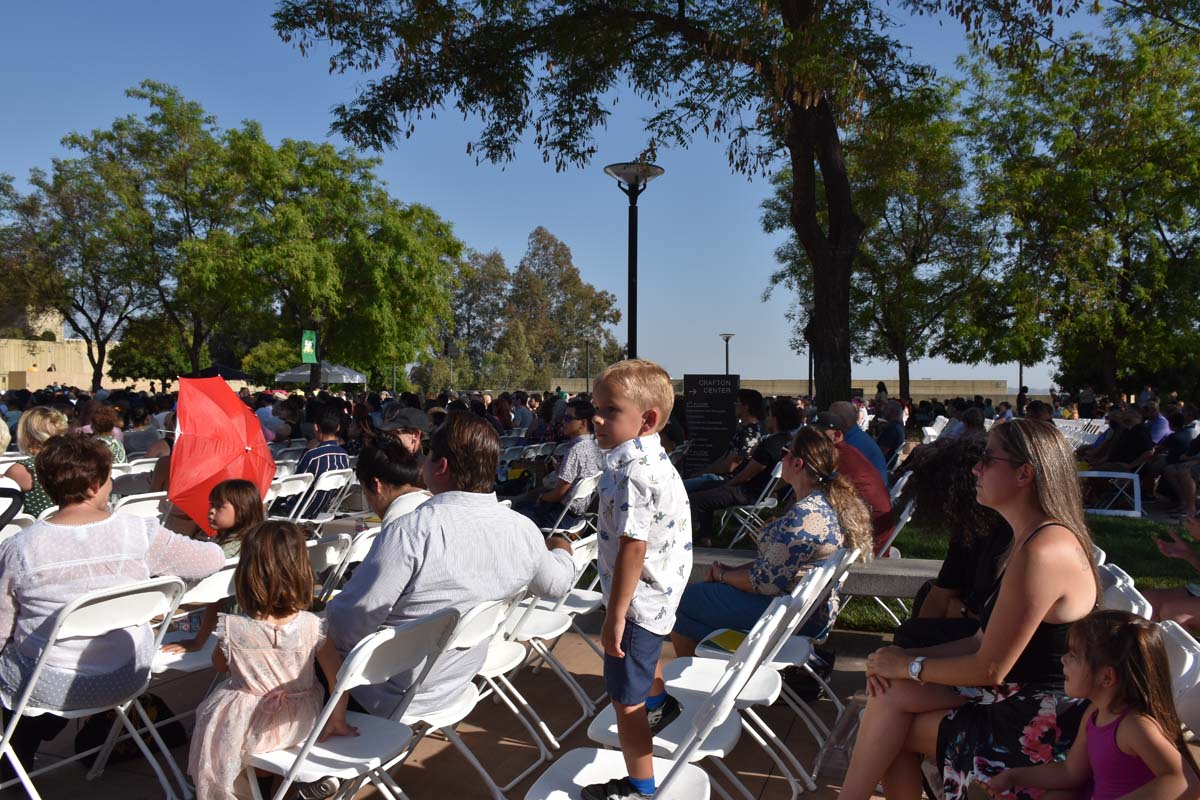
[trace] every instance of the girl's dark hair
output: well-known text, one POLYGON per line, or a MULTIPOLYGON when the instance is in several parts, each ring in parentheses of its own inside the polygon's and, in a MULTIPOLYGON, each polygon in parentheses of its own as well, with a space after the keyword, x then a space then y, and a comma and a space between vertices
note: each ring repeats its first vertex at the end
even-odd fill
POLYGON ((400 442, 390 437, 380 437, 374 444, 364 447, 360 453, 355 468, 355 473, 361 485, 371 485, 371 481, 377 478, 383 483, 392 486, 422 486, 421 460, 400 442))
POLYGON ((918 448, 908 462, 911 469, 911 475, 902 493, 898 507, 910 499, 915 499, 914 524, 942 531, 968 540, 1009 528, 999 513, 978 503, 976 499, 976 478, 973 471, 987 445, 986 437, 970 436, 951 439, 940 439, 932 444, 918 448))
POLYGON ((313 599, 314 578, 307 550, 305 532, 292 521, 268 520, 252 528, 243 536, 238 563, 234 573, 234 583, 236 598, 243 611, 250 616, 264 615, 285 616, 310 607, 313 599))
POLYGON ((248 480, 238 479, 229 479, 216 484, 210 492, 209 497, 210 504, 222 504, 227 501, 233 506, 235 513, 234 527, 230 530, 218 532, 214 540, 219 544, 223 544, 241 539, 248 529, 262 522, 265 516, 263 499, 256 485, 248 480))
POLYGON ((1068 639, 1071 649, 1085 662, 1093 673, 1107 667, 1113 667, 1116 680, 1114 703, 1149 717, 1157 723, 1163 733, 1175 746, 1195 774, 1200 777, 1200 768, 1183 737, 1180 720, 1174 702, 1170 665, 1159 625, 1123 610, 1097 610, 1071 625, 1068 639))

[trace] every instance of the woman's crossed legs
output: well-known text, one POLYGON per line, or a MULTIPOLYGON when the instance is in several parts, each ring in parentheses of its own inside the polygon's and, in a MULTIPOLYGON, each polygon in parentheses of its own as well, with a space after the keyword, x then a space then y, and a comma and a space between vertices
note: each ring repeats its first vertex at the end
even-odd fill
POLYGON ((893 680, 885 692, 870 697, 860 725, 848 772, 839 798, 846 800, 866 800, 872 796, 878 783, 882 780, 886 796, 891 800, 919 800, 922 795, 920 764, 921 754, 932 755, 936 753, 938 729, 946 714, 964 704, 965 699, 950 687, 931 684, 919 684, 910 680, 893 680))

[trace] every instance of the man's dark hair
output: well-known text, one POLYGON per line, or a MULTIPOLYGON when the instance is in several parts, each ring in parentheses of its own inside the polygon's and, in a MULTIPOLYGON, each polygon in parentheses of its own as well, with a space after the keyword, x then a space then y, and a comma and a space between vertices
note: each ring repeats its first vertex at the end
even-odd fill
POLYGON ((961 419, 966 428, 972 430, 984 430, 984 419, 982 411, 976 407, 971 407, 964 412, 961 419))
POLYGON ((331 406, 326 406, 319 411, 316 415, 316 426, 320 433, 326 435, 333 435, 337 433, 341 427, 342 423, 342 415, 339 410, 331 406))
POLYGON ((592 419, 595 413, 593 405, 587 400, 575 399, 567 402, 567 408, 570 409, 575 417, 585 421, 589 432, 593 430, 593 424, 592 419))
POLYGON ((484 418, 470 413, 455 412, 447 414, 445 424, 435 430, 431 438, 429 458, 446 460, 457 490, 466 492, 485 493, 493 491, 500 450, 499 439, 493 427, 484 418))
POLYGON ((764 400, 762 394, 756 390, 750 389, 740 389, 736 396, 737 402, 744 404, 755 418, 760 419, 763 417, 764 400))
POLYGON ((373 445, 364 447, 360 453, 355 466, 355 473, 361 485, 369 485, 375 478, 387 485, 396 487, 421 485, 421 462, 417 455, 408 450, 401 442, 390 437, 379 437, 373 445))
POLYGON ((770 413, 776 420, 776 430, 781 433, 790 431, 799 427, 802 423, 801 414, 793 399, 784 395, 773 399, 770 404, 770 413))

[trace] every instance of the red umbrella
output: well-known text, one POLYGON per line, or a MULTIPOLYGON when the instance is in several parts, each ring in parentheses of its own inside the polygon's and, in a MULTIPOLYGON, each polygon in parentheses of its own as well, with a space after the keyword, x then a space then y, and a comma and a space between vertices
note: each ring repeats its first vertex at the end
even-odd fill
POLYGON ((256 416, 234 393, 223 378, 181 379, 177 413, 178 435, 172 452, 168 499, 212 536, 214 532, 208 524, 209 493, 216 484, 227 479, 244 479, 253 482, 264 498, 275 473, 275 465, 256 416))

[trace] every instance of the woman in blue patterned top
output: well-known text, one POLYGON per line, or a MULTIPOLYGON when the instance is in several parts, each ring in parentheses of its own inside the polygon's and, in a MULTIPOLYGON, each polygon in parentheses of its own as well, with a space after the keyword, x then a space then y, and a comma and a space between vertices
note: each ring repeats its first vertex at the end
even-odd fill
MULTIPOLYGON (((692 656, 699 641, 715 630, 725 628, 745 630, 751 628, 776 595, 788 594, 813 566, 831 556, 840 547, 856 547, 869 557, 872 550, 872 529, 869 511, 850 480, 837 474, 838 451, 821 432, 811 428, 801 428, 782 458, 782 479, 792 486, 797 501, 784 515, 765 525, 754 535, 758 552, 756 560, 736 567, 714 562, 704 583, 688 585, 681 600, 672 637, 677 657, 692 656)), ((812 616, 799 632, 805 635, 819 635, 837 609, 838 597, 832 591, 825 606, 812 616)))

